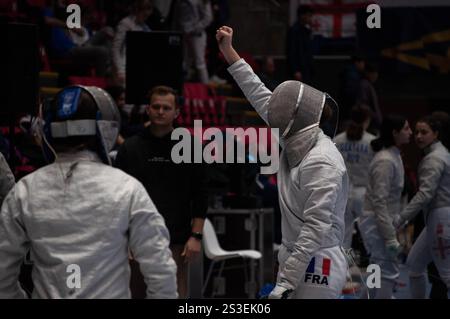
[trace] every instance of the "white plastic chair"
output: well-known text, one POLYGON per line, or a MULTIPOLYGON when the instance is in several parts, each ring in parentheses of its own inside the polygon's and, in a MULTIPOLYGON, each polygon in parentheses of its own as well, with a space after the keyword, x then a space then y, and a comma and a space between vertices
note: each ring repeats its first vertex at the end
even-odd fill
MULTIPOLYGON (((220 244, 219 244, 215 230, 210 220, 206 217, 203 230, 203 244, 205 253, 208 258, 212 260, 208 272, 207 277, 202 290, 202 294, 203 296, 206 289, 213 270, 214 266, 216 262, 220 262, 220 269, 218 275, 220 277, 224 268, 225 261, 228 259, 239 258, 243 258, 245 271, 245 277, 247 282, 248 278, 246 263, 246 259, 251 259, 255 260, 259 259, 263 256, 259 251, 253 250, 239 250, 227 251, 221 248, 220 244)), ((215 294, 215 291, 212 292, 212 298, 215 294)))

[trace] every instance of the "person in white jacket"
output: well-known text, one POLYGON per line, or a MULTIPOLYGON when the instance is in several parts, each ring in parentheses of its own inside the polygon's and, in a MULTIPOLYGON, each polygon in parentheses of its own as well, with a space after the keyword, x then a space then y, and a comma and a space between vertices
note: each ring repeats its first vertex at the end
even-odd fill
POLYGON ((210 25, 213 20, 212 10, 210 0, 179 0, 175 2, 174 11, 174 29, 183 32, 183 55, 184 57, 183 66, 187 75, 187 80, 192 81, 191 67, 193 67, 197 73, 198 77, 198 81, 205 84, 209 82, 209 76, 205 57, 207 44, 206 28, 210 25))
POLYGON ((99 88, 74 86, 66 88, 59 93, 56 100, 44 110, 44 143, 56 158, 54 162, 21 179, 13 188, 5 199, 0 215, 0 298, 27 298, 18 281, 21 263, 29 250, 34 265, 32 275, 34 287, 32 298, 130 298, 130 272, 128 260, 129 249, 138 262, 147 285, 147 298, 177 298, 176 277, 176 267, 169 248, 169 234, 164 221, 141 183, 123 172, 108 165, 107 152, 114 145, 118 132, 120 119, 117 108, 109 95, 99 88))
POLYGON ((116 73, 116 76, 120 84, 124 86, 126 81, 126 33, 132 31, 138 31, 147 32, 151 31, 147 24, 145 22, 147 18, 151 15, 153 8, 152 4, 150 0, 136 0, 132 7, 132 13, 120 21, 117 27, 112 46, 112 51, 113 61, 116 73))
POLYGON ((352 109, 351 120, 346 130, 335 137, 334 140, 336 146, 343 156, 350 180, 349 196, 346 208, 345 219, 345 226, 344 247, 347 249, 351 248, 354 224, 362 214, 364 198, 368 179, 368 170, 370 163, 373 158, 374 154, 370 145, 371 141, 377 137, 367 132, 369 126, 371 121, 371 110, 366 105, 357 105, 352 109))
POLYGON ((409 269, 411 296, 415 299, 424 299, 426 295, 426 278, 425 274, 428 264, 433 261, 437 268, 440 276, 450 292, 450 154, 440 141, 440 124, 432 115, 419 120, 416 124, 415 133, 415 140, 417 145, 426 154, 419 164, 418 173, 419 190, 394 221, 394 226, 399 227, 411 220, 422 210, 425 214, 425 226, 410 251, 406 263, 409 269))
POLYGON ((392 223, 394 218, 400 211, 401 197, 404 185, 404 169, 400 151, 402 145, 408 144, 412 133, 408 122, 403 116, 389 115, 383 121, 380 137, 371 142, 372 148, 376 153, 369 167, 368 182, 363 211, 359 224, 365 247, 370 255, 370 263, 379 265, 381 269, 381 287, 370 291, 371 296, 380 299, 392 299, 395 281, 399 276, 399 270, 397 256, 401 248, 397 238, 397 233, 392 223))
POLYGON ((347 199, 348 185, 348 177, 343 159, 330 138, 325 135, 319 127, 320 121, 325 121, 330 115, 334 103, 328 95, 298 81, 288 81, 281 84, 272 92, 268 90, 245 61, 241 59, 232 46, 233 29, 223 26, 217 32, 216 36, 220 49, 230 66, 228 69, 252 105, 271 128, 279 129, 282 136, 281 141, 283 147, 278 175, 279 198, 282 217, 282 243, 278 256, 280 266, 275 287, 268 298, 338 298, 345 284, 348 267, 345 255, 341 247, 344 233, 344 213, 347 199))

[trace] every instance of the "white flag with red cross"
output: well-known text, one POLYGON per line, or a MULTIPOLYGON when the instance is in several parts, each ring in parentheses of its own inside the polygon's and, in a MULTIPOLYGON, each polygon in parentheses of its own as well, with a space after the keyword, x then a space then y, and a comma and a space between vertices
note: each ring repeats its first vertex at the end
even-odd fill
POLYGON ((347 38, 356 36, 356 11, 360 9, 365 8, 371 3, 375 1, 361 0, 300 0, 299 4, 304 5, 308 5, 312 8, 314 12, 312 20, 312 26, 313 35, 320 35, 327 38, 347 38))

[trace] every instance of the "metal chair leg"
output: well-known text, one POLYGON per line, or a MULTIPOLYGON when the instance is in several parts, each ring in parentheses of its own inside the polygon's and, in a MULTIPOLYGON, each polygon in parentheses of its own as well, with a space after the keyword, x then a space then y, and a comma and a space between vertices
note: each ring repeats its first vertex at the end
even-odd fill
POLYGON ((224 267, 226 259, 225 261, 225 259, 221 261, 221 264, 220 269, 218 275, 218 277, 221 277, 224 267))
MULTIPOLYGON (((225 261, 225 259, 221 261, 220 270, 219 268, 218 276, 216 277, 220 278, 222 274, 224 267, 226 259, 225 261)), ((216 295, 216 288, 215 290, 213 285, 213 289, 212 296, 210 297, 214 298, 216 295)))
POLYGON ((244 270, 245 280, 247 282, 248 282, 249 276, 248 277, 247 261, 244 257, 243 260, 244 270))
POLYGON ((253 283, 253 279, 252 277, 249 281, 248 268, 247 270, 248 263, 246 258, 243 258, 243 264, 245 280, 245 284, 244 286, 245 292, 251 299, 250 294, 250 285, 254 284, 253 283))
POLYGON ((202 292, 202 296, 204 297, 205 291, 206 289, 210 278, 214 267, 215 262, 216 261, 212 260, 209 268, 206 280, 203 286, 202 292))
MULTIPOLYGON (((205 292, 212 275, 216 261, 212 260, 209 268, 208 272, 202 291, 202 296, 205 297, 205 292)), ((245 281, 246 284, 253 284, 253 279, 255 278, 251 278, 252 282, 249 282, 250 277, 249 279, 248 266, 248 262, 246 258, 242 258, 244 271, 245 281)), ((225 258, 224 260, 220 261, 220 267, 217 276, 219 278, 221 277, 223 272, 226 260, 225 258)), ((213 283, 211 298, 215 297, 217 293, 217 288, 216 290, 213 283)))

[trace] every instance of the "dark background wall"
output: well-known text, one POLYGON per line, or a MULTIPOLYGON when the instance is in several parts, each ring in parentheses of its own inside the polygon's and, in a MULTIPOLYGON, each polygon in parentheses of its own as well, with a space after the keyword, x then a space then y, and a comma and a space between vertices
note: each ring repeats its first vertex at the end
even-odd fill
POLYGON ((236 30, 235 40, 235 44, 238 49, 242 51, 250 52, 255 55, 284 55, 285 38, 288 24, 288 12, 289 0, 283 0, 274 1, 266 0, 249 0, 245 1, 239 0, 229 0, 230 10, 230 20, 228 24, 236 30))

